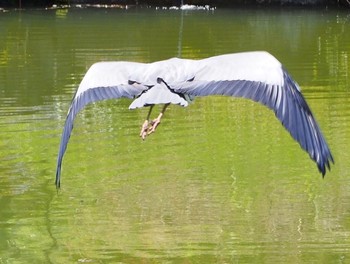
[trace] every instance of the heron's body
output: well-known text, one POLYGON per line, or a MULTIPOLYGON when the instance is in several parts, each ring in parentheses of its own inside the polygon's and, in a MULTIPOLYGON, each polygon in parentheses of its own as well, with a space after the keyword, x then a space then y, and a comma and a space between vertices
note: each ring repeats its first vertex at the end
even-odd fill
POLYGON ((186 106, 188 105, 188 102, 185 97, 178 94, 168 88, 165 83, 161 82, 156 84, 146 91, 140 96, 137 98, 130 104, 129 109, 134 109, 157 104, 173 104, 177 105, 186 106))
POLYGON ((317 164, 320 172, 324 175, 329 164, 333 159, 328 146, 310 109, 302 95, 299 86, 291 78, 278 60, 267 52, 247 52, 217 56, 199 60, 194 60, 173 58, 168 60, 150 63, 124 62, 102 62, 92 65, 81 82, 70 107, 63 132, 59 151, 56 175, 56 186, 60 186, 60 176, 62 159, 71 133, 75 116, 86 104, 100 100, 124 97, 134 99, 128 109, 133 109, 148 106, 152 107, 156 104, 164 104, 165 106, 160 116, 149 127, 148 116, 140 135, 145 137, 147 131, 154 132, 167 105, 174 104, 185 106, 196 96, 223 95, 247 98, 262 103, 274 111, 277 117, 293 137, 317 164))

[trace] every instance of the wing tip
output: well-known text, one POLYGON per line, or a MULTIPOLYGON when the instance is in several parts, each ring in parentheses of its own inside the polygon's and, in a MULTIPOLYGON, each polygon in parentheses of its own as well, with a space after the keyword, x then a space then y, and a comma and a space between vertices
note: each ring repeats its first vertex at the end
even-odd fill
POLYGON ((318 169, 321 174, 322 174, 322 178, 325 178, 327 170, 330 171, 331 171, 331 163, 334 164, 335 164, 334 158, 333 157, 331 153, 329 153, 329 154, 326 158, 324 162, 317 162, 318 169))
POLYGON ((55 183, 56 189, 60 189, 60 180, 61 168, 61 164, 58 164, 56 171, 56 176, 55 183))

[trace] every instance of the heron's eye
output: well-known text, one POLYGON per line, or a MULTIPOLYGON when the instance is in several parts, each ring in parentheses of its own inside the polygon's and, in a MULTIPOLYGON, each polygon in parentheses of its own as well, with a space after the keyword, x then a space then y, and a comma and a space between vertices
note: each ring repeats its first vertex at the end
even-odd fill
POLYGON ((195 78, 195 76, 193 76, 193 77, 187 80, 187 82, 192 82, 195 78))

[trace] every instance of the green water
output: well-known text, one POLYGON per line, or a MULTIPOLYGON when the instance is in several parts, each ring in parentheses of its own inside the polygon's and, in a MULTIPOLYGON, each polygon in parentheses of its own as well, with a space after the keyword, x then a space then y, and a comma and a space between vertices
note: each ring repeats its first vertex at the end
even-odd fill
POLYGON ((350 122, 350 13, 319 10, 224 10, 187 12, 149 9, 127 10, 96 9, 5 11, 0 16, 0 263, 286 263, 350 263, 350 122), (170 106, 156 133, 143 142, 138 135, 148 109, 128 111, 129 100, 107 101, 89 105, 78 115, 63 163, 62 187, 57 195, 54 182, 57 153, 67 109, 81 79, 91 63, 104 60, 123 60, 148 62, 176 56, 196 59, 214 55, 248 50, 267 50, 279 59, 301 86, 329 144, 336 162, 324 180, 318 172, 316 166, 292 139, 269 110, 258 104, 242 99, 214 97, 198 98, 187 108, 170 106))

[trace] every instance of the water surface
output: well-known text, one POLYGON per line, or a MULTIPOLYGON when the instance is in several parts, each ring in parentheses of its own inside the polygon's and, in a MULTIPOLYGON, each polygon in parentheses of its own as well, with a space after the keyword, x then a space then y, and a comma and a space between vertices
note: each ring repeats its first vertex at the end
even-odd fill
POLYGON ((211 263, 345 263, 350 261, 350 179, 349 174, 350 120, 349 94, 350 50, 349 13, 330 11, 240 9, 188 12, 146 9, 123 10, 107 9, 60 9, 56 10, 12 11, 0 14, 0 186, 0 263, 72 263, 81 262, 104 263, 211 263), (58 194, 54 186, 56 159, 61 134, 69 104, 85 71, 94 61, 121 60, 148 62, 175 57, 197 59, 220 54, 249 50, 266 50, 276 56, 298 82, 318 121, 337 162, 323 180, 314 164, 278 122, 273 113, 261 105, 242 99, 216 97, 198 98, 188 109, 171 105, 157 131, 144 142, 137 136, 148 109, 128 111, 129 100, 112 100, 89 105, 78 116, 63 164, 62 187, 58 194))

